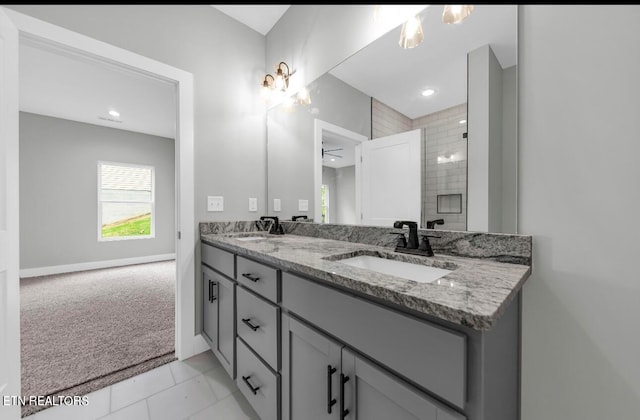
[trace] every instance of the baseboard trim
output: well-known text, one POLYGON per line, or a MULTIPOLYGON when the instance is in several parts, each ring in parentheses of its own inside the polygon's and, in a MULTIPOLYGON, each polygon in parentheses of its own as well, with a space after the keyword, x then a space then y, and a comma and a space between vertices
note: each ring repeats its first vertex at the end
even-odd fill
POLYGON ((115 267, 138 264, 163 261, 176 259, 176 253, 166 254, 110 260, 82 263, 52 266, 36 268, 24 269, 20 269, 20 278, 24 278, 41 276, 65 273, 98 269, 115 267))

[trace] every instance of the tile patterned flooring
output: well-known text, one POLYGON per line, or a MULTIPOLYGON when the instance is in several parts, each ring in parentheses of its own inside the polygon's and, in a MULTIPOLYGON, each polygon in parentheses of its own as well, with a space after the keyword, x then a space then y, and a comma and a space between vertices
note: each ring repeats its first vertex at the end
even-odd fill
POLYGON ((58 406, 46 409, 24 418, 24 420, 215 420, 259 420, 257 415, 210 350, 183 361, 175 361, 110 386, 88 394, 89 402, 86 406, 58 406))

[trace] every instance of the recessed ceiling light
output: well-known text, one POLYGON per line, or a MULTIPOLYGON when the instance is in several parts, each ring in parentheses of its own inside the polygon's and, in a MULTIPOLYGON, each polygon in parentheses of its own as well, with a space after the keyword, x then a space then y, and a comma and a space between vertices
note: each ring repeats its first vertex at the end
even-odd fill
POLYGON ((459 124, 464 124, 468 121, 465 119, 461 120, 460 119, 459 124))
POLYGON ((119 117, 120 115, 120 113, 114 110, 111 110, 107 113, 110 113, 108 114, 114 117, 119 117))
POLYGON ((432 95, 436 92, 435 91, 434 89, 427 89, 422 92, 423 97, 424 96, 427 97, 432 95))

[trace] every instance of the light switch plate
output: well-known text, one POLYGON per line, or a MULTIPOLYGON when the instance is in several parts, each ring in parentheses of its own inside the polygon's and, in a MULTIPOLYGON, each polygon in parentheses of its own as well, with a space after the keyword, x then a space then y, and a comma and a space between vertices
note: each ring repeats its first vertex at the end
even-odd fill
POLYGON ((222 196, 208 196, 207 201, 207 211, 212 212, 219 212, 223 211, 224 205, 224 200, 222 196))
POLYGON ((256 212, 257 210, 257 198, 249 198, 249 211, 252 212, 256 212))
POLYGON ((273 211, 276 212, 280 212, 281 210, 281 200, 277 198, 274 198, 273 203, 273 211))
POLYGON ((298 202, 298 211, 308 211, 308 200, 304 200, 300 199, 298 202))

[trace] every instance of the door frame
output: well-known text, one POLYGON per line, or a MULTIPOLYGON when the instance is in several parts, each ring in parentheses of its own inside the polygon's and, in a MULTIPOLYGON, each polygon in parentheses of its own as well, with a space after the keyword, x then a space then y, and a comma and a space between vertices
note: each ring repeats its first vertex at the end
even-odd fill
MULTIPOLYGON (((314 121, 314 196, 314 222, 320 223, 322 213, 321 204, 322 168, 322 137, 323 131, 328 131, 345 138, 353 142, 355 146, 365 141, 369 140, 368 137, 333 124, 316 118, 314 121)), ((358 196, 358 176, 356 173, 356 196, 358 196)), ((358 201, 358 197, 356 197, 356 204, 358 201)), ((360 158, 356 154, 356 159, 360 158)))
MULTIPOLYGON (((207 348, 202 337, 195 335, 195 255, 197 228, 194 221, 194 105, 193 74, 138 54, 63 28, 4 7, 2 9, 18 29, 19 38, 34 39, 59 48, 68 49, 85 56, 157 79, 169 82, 175 85, 177 94, 175 154, 176 192, 175 202, 176 208, 176 269, 175 344, 176 355, 181 361, 207 348)), ((19 81, 15 80, 17 86, 19 81)))

